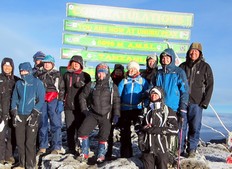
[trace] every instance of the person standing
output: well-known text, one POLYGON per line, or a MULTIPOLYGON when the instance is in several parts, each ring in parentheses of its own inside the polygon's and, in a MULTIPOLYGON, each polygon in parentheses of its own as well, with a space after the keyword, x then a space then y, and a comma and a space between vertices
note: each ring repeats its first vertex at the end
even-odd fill
POLYGON ((44 59, 45 55, 42 51, 40 51, 36 52, 33 56, 33 60, 34 62, 33 73, 36 75, 34 76, 38 76, 35 74, 37 74, 42 71, 43 67, 43 63, 42 60, 44 59))
POLYGON ((65 86, 65 100, 64 105, 65 119, 67 131, 68 153, 76 154, 76 146, 75 142, 77 139, 77 132, 85 117, 85 116, 81 111, 79 101, 79 96, 85 85, 91 81, 91 78, 89 74, 83 71, 84 66, 83 64, 83 60, 82 56, 76 55, 74 55, 70 60, 67 67, 67 71, 64 75, 63 77, 65 86))
MULTIPOLYGON (((187 108, 189 97, 189 88, 187 78, 185 72, 181 68, 176 66, 175 63, 175 58, 176 56, 174 50, 170 48, 166 48, 160 55, 160 61, 162 68, 158 70, 157 75, 152 80, 152 85, 155 86, 161 86, 164 91, 165 97, 165 104, 169 107, 174 111, 176 112, 179 119, 179 131, 180 129, 179 136, 179 150, 183 150, 184 149, 186 134, 185 132, 187 128, 187 108)), ((176 148, 174 147, 170 147, 171 151, 173 151, 173 153, 176 153, 176 148)))
POLYGON ((146 59, 146 70, 144 70, 141 74, 141 76, 147 80, 150 85, 151 80, 155 75, 156 77, 156 74, 158 70, 158 58, 157 54, 151 54, 153 55, 148 55, 146 59))
POLYGON ((12 97, 11 106, 11 113, 13 126, 15 127, 16 139, 19 157, 19 165, 14 169, 23 169, 25 168, 30 169, 34 169, 36 166, 36 140, 38 128, 38 124, 39 116, 41 113, 41 109, 43 105, 44 101, 45 91, 43 84, 39 79, 33 76, 32 68, 30 62, 24 62, 19 65, 19 69, 21 77, 21 79, 16 82, 12 97))
POLYGON ((15 84, 19 79, 19 77, 15 76, 14 73, 14 63, 12 59, 10 58, 3 58, 1 65, 1 68, 2 72, 0 75, 0 124, 4 123, 3 125, 4 127, 0 133, 0 162, 1 164, 8 163, 13 164, 15 161, 13 155, 14 151, 16 147, 15 132, 10 115, 10 107, 11 99, 13 91, 15 84))
MULTIPOLYGON (((111 77, 114 83, 118 86, 118 85, 124 77, 124 66, 120 64, 115 64, 114 67, 114 69, 112 73, 111 72, 111 77)), ((109 137, 108 142, 108 149, 106 154, 106 158, 111 159, 113 150, 114 136, 114 131, 116 124, 112 124, 109 137)))
POLYGON ((48 137, 49 127, 51 132, 51 153, 53 154, 57 154, 61 153, 62 143, 62 139, 61 126, 62 128, 61 114, 63 110, 64 90, 64 84, 63 79, 59 71, 54 68, 55 64, 55 60, 53 56, 49 55, 46 55, 42 61, 43 63, 43 70, 38 74, 38 78, 42 81, 45 87, 46 91, 45 98, 45 102, 42 108, 42 113, 40 117, 39 130, 39 151, 37 155, 40 155, 46 153, 46 149, 49 148, 48 137), (49 121, 50 123, 48 123, 48 119, 49 121))
POLYGON ((142 110, 143 95, 147 89, 148 89, 149 85, 145 78, 141 77, 140 72, 140 67, 138 63, 134 61, 132 61, 128 63, 127 67, 128 71, 125 78, 119 83, 118 88, 119 93, 121 98, 121 115, 119 125, 121 133, 121 140, 120 138, 121 146, 121 157, 124 158, 129 158, 133 156, 132 146, 131 139, 131 124, 135 125, 138 121, 138 117, 142 110))
POLYGON ((160 169, 168 169, 167 165, 169 161, 169 154, 168 152, 169 148, 167 144, 168 141, 167 136, 170 135, 178 135, 178 125, 176 113, 170 108, 165 105, 164 100, 164 94, 162 88, 156 86, 151 88, 149 92, 149 106, 143 109, 143 113, 140 117, 140 129, 138 133, 138 141, 139 147, 142 152, 142 160, 145 169, 151 169, 155 168, 160 169))
POLYGON ((81 153, 78 159, 82 162, 87 162, 89 155, 89 135, 92 130, 98 125, 99 129, 98 140, 98 147, 96 157, 97 155, 97 162, 100 163, 105 160, 105 155, 107 151, 107 141, 110 133, 111 123, 111 117, 113 117, 113 123, 116 125, 120 116, 120 99, 117 86, 115 85, 110 77, 110 71, 108 65, 104 63, 101 63, 96 66, 96 76, 95 74, 96 81, 88 83, 84 88, 82 92, 79 97, 80 104, 82 112, 86 117, 84 121, 78 131, 78 138, 80 142, 81 148, 81 153))
POLYGON ((202 117, 202 113, 203 109, 207 109, 208 106, 212 95, 214 82, 213 73, 211 68, 209 64, 204 61, 201 43, 197 42, 195 42, 190 45, 188 52, 187 50, 186 59, 186 61, 179 66, 186 72, 186 73, 189 85, 189 91, 190 97, 189 95, 188 114, 188 124, 189 128, 188 133, 188 146, 187 150, 189 157, 195 157, 200 135, 202 117))

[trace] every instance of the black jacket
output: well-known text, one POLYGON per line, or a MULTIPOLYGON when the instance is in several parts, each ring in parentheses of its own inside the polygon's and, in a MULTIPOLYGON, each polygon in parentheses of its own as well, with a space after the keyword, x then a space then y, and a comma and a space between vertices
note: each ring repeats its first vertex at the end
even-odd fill
POLYGON ((212 71, 210 65, 203 60, 203 58, 200 58, 197 62, 196 60, 193 64, 188 58, 187 61, 181 64, 180 66, 185 72, 186 73, 189 85, 189 102, 193 104, 198 104, 200 107, 207 108, 211 98, 213 90, 214 80, 212 71))
POLYGON ((63 78, 65 86, 65 102, 64 106, 65 110, 80 110, 79 101, 79 96, 81 92, 82 91, 84 86, 91 81, 91 78, 89 74, 85 72, 77 73, 69 71, 68 71, 64 74, 63 78))
POLYGON ((103 116, 108 114, 109 112, 109 119, 111 116, 112 108, 115 115, 116 114, 120 116, 120 97, 119 95, 117 86, 113 83, 113 104, 111 104, 111 94, 109 80, 109 76, 107 76, 107 78, 103 80, 97 80, 95 86, 93 90, 90 84, 94 82, 92 82, 88 83, 84 88, 82 92, 79 97, 80 104, 82 112, 88 109, 87 100, 90 99, 89 106, 91 111, 96 114, 103 116), (91 98, 88 97, 90 96, 91 98))

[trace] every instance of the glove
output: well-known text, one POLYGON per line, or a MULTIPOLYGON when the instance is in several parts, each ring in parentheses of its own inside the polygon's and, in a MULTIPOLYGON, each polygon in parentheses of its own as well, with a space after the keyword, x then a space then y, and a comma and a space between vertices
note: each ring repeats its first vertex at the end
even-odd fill
POLYGON ((28 117, 26 121, 28 121, 28 126, 33 127, 36 125, 37 125, 38 115, 39 117, 39 111, 35 109, 33 109, 29 117, 28 117))
POLYGON ((78 81, 80 82, 76 82, 72 85, 76 88, 79 88, 85 85, 86 84, 82 81, 78 81))
POLYGON ((200 106, 202 109, 207 109, 207 105, 201 103, 200 106))
POLYGON ((58 101, 57 104, 56 110, 55 108, 56 113, 61 114, 62 112, 63 111, 64 111, 63 101, 58 101))
POLYGON ((119 115, 114 115, 112 123, 112 125, 116 125, 117 124, 119 119, 119 115))
POLYGON ((90 115, 90 111, 86 110, 85 110, 82 112, 86 117, 90 115))
POLYGON ((12 123, 14 127, 17 127, 17 122, 22 122, 22 121, 18 115, 17 109, 12 109, 14 110, 11 110, 12 119, 12 123))

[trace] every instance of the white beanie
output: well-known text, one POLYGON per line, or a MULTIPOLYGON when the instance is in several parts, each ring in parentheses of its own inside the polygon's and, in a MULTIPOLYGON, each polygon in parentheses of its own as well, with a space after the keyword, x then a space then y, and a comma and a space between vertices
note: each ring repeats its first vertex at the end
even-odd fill
POLYGON ((136 68, 139 72, 140 68, 139 64, 135 61, 132 61, 128 63, 127 68, 128 70, 132 68, 136 68))

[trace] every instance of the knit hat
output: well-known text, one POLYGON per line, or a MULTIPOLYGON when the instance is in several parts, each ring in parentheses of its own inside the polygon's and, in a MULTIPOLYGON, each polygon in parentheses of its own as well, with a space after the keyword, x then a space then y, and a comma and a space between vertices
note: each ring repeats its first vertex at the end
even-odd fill
POLYGON ((33 56, 34 62, 38 60, 43 60, 45 56, 45 54, 43 52, 40 51, 36 52, 33 56))
POLYGON ((158 60, 158 56, 155 52, 154 54, 150 55, 147 56, 146 60, 148 61, 150 59, 156 60, 157 61, 158 60))
POLYGON ((135 61, 132 61, 128 63, 127 68, 129 70, 132 68, 134 68, 138 70, 139 72, 140 68, 139 64, 135 61))
POLYGON ((202 53, 202 47, 201 43, 195 42, 191 44, 189 48, 189 50, 193 49, 197 49, 198 50, 202 53))
POLYGON ((54 64, 55 64, 55 60, 53 56, 49 55, 46 55, 42 61, 43 62, 50 62, 54 64))
POLYGON ((123 72, 124 72, 124 66, 120 64, 115 64, 114 66, 114 70, 119 69, 123 72))
POLYGON ((83 60, 82 56, 78 55, 75 55, 71 57, 73 58, 70 59, 69 65, 73 62, 78 62, 83 70, 83 60))
POLYGON ((158 90, 160 89, 155 87, 151 89, 149 93, 150 95, 154 93, 158 94, 160 99, 162 98, 162 91, 158 90))
POLYGON ((108 65, 104 63, 101 63, 97 65, 96 69, 97 73, 103 72, 107 75, 109 73, 109 69, 108 65))

